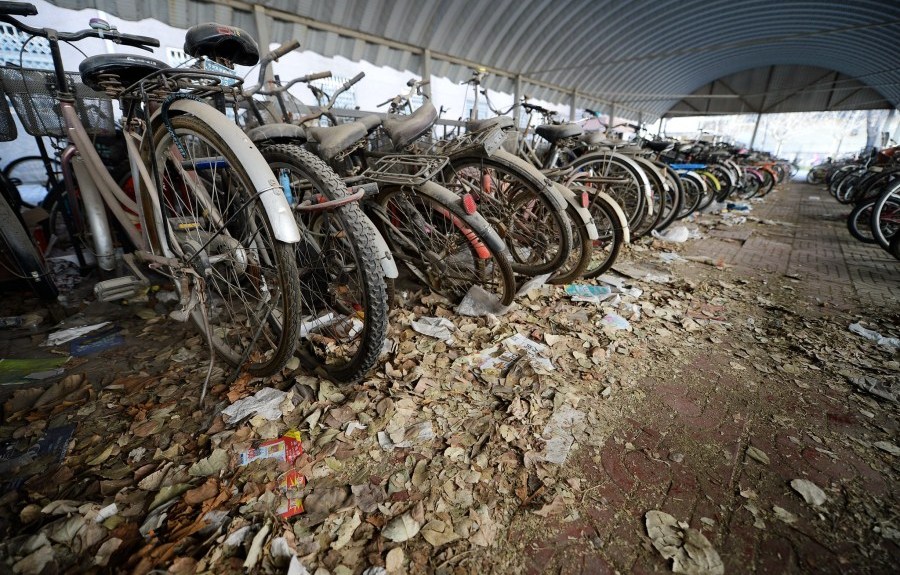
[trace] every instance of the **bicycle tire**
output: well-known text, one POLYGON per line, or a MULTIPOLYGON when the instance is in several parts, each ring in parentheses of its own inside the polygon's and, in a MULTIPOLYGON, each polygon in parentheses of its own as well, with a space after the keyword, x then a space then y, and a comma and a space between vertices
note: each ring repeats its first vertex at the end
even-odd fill
POLYGON ((626 215, 629 227, 634 230, 639 225, 644 214, 645 186, 649 186, 646 174, 638 167, 622 158, 612 154, 599 152, 582 156, 569 165, 576 173, 574 180, 569 180, 580 185, 585 185, 608 193, 619 205, 626 215))
MULTIPOLYGON (((386 337, 389 310, 385 282, 375 250, 374 234, 358 204, 354 201, 323 212, 294 211, 303 239, 297 249, 300 287, 301 310, 314 319, 301 322, 301 336, 298 348, 298 355, 305 367, 314 371, 322 370, 330 379, 343 383, 352 383, 364 377, 377 361, 386 337), (355 325, 362 322, 362 329, 355 325)), ((261 152, 283 185, 282 178, 289 178, 293 206, 306 201, 317 202, 316 196, 321 195, 331 201, 346 197, 347 191, 339 176, 320 159, 305 149, 291 144, 273 144, 262 147, 261 152)))
MULTIPOLYGON (((46 171, 46 167, 43 156, 24 156, 11 161, 3 169, 3 175, 17 186, 24 184, 31 185, 39 185, 45 189, 45 198, 57 181, 62 180, 62 170, 60 161, 52 157, 49 161, 54 170, 55 178, 50 178, 46 171)), ((28 207, 34 207, 34 205, 21 201, 28 207)))
POLYGON ((655 229, 662 216, 663 212, 666 208, 666 185, 661 176, 652 164, 648 166, 643 165, 642 161, 647 161, 640 158, 636 158, 647 177, 651 187, 651 202, 645 202, 643 209, 643 214, 640 220, 640 225, 632 229, 633 238, 637 239, 649 234, 655 229), (651 206, 653 211, 650 211, 651 206))
POLYGON ((702 171, 697 173, 704 181, 706 185, 704 189, 704 194, 699 204, 697 209, 701 211, 704 210, 714 202, 721 187, 716 177, 708 172, 702 171))
POLYGON ((868 201, 858 203, 848 217, 847 222, 849 232, 858 240, 864 243, 877 243, 870 227, 872 209, 876 200, 873 199, 868 201))
POLYGON ((898 260, 900 260, 900 232, 892 238, 887 251, 898 260))
POLYGON ((495 296, 503 306, 511 304, 516 292, 515 278, 509 253, 505 247, 500 253, 490 246, 504 244, 481 214, 467 214, 460 208, 421 193, 408 186, 384 186, 376 200, 379 209, 371 217, 389 246, 395 258, 420 281, 434 291, 458 302, 474 286, 478 286, 495 296), (486 234, 495 234, 494 241, 487 241, 486 234), (441 238, 450 240, 441 247, 441 238), (455 262, 459 262, 454 268, 449 267, 455 262))
MULTIPOLYGON (((614 264, 625 242, 625 232, 618 223, 615 208, 609 204, 611 200, 597 194, 591 194, 588 208, 597 227, 599 239, 593 241, 590 262, 582 275, 585 279, 593 279, 608 271, 614 264)), ((576 186, 571 189, 577 193, 584 191, 590 192, 590 188, 580 188, 576 186)))
POLYGON ((573 234, 573 247, 569 256, 562 266, 554 274, 547 282, 553 284, 565 284, 576 280, 581 277, 588 267, 591 261, 593 246, 587 227, 583 223, 577 211, 571 206, 567 206, 566 212, 573 234))
POLYGON ((21 217, 13 208, 9 200, 9 193, 6 189, 6 182, 2 182, 3 189, 0 193, 0 248, 0 260, 4 254, 12 267, 8 271, 20 279, 27 281, 33 292, 42 300, 50 302, 57 300, 58 296, 58 289, 50 275, 47 271, 40 253, 27 230, 21 217))
POLYGON ((705 183, 701 178, 695 178, 688 173, 683 174, 679 174, 685 194, 685 198, 682 211, 676 217, 678 220, 686 218, 698 210, 700 203, 703 199, 704 195, 705 183))
POLYGON ((870 218, 870 229, 875 240, 883 249, 888 249, 892 238, 900 231, 900 180, 887 187, 875 200, 870 218))
POLYGON ((657 224, 655 229, 660 232, 669 227, 677 218, 683 207, 684 201, 684 195, 683 184, 675 171, 670 166, 660 163, 659 167, 664 170, 665 177, 667 185, 667 200, 665 206, 665 213, 662 214, 660 220, 657 224))
MULTIPOLYGON (((206 302, 201 302, 190 315, 220 357, 229 365, 245 369, 249 374, 259 377, 274 375, 282 369, 296 349, 299 333, 299 312, 295 295, 299 289, 299 278, 293 246, 275 238, 268 216, 262 206, 245 165, 265 161, 255 149, 234 151, 211 125, 197 117, 185 114, 169 117, 169 126, 158 126, 147 154, 158 168, 160 225, 170 244, 204 281, 206 302), (208 307, 209 333, 205 331, 201 306, 208 307)), ((144 214, 154 210, 149 194, 142 194, 144 214)), ((176 289, 181 290, 181 282, 175 281, 176 289)))
POLYGON ((441 184, 459 197, 468 192, 474 197, 480 214, 485 218, 504 240, 511 253, 513 272, 530 277, 557 271, 566 261, 572 249, 573 235, 564 210, 559 210, 548 196, 553 190, 512 164, 491 157, 477 156, 452 157, 441 184))

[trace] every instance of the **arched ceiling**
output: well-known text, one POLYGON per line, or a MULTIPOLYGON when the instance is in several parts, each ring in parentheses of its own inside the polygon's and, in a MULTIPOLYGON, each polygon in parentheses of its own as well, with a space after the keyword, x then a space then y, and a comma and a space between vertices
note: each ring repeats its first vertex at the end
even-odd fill
MULTIPOLYGON (((518 77, 521 92, 545 99, 569 104, 574 93, 579 107, 615 102, 618 112, 654 117, 683 110, 685 102, 704 110, 707 104, 699 97, 715 80, 726 79, 746 86, 746 95, 766 94, 770 102, 800 87, 796 76, 826 82, 832 76, 841 88, 856 80, 867 92, 859 107, 897 107, 900 103, 900 3, 896 0, 677 0, 116 0, 52 0, 68 8, 97 8, 127 19, 157 18, 175 26, 187 27, 202 21, 225 21, 257 33, 262 29, 274 43, 298 37, 305 48, 330 56, 335 55, 420 72, 427 66, 432 74, 460 81, 470 76, 469 66, 482 65, 494 74, 487 86, 512 93, 518 77), (756 73, 754 69, 774 70, 772 74, 756 73)), ((821 110, 818 92, 811 89, 783 100, 778 111, 821 110)))

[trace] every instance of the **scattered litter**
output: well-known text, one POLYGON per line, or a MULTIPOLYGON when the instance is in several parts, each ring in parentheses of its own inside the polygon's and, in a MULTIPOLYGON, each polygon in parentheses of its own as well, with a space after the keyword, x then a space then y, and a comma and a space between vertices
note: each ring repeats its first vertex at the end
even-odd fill
POLYGON ((647 511, 645 518, 647 532, 654 546, 664 558, 673 560, 672 569, 673 573, 682 573, 690 575, 722 575, 724 571, 724 566, 719 555, 707 538, 699 531, 691 528, 685 523, 678 521, 671 515, 657 510, 647 511))
POLYGON ((849 329, 850 331, 870 340, 875 341, 878 345, 896 350, 896 349, 900 348, 900 338, 885 337, 876 331, 870 330, 862 326, 860 322, 850 324, 849 329))
POLYGON ((59 331, 49 335, 46 341, 40 345, 46 347, 55 346, 72 341, 86 334, 103 328, 111 323, 109 321, 91 325, 75 327, 59 331))
POLYGON ((28 479, 37 472, 46 473, 59 464, 65 459, 76 425, 71 424, 48 429, 44 432, 40 439, 24 452, 16 449, 14 440, 0 442, 0 476, 9 479, 3 486, 3 492, 8 492, 19 489, 24 483, 28 479), (15 475, 19 470, 31 463, 42 459, 47 461, 40 469, 28 470, 20 475, 15 475))
POLYGON ((564 287, 566 293, 571 297, 572 301, 581 302, 599 303, 613 296, 613 289, 606 286, 600 286, 577 284, 569 284, 564 287))
POLYGON ((795 479, 790 482, 791 487, 801 495, 806 503, 817 507, 822 505, 827 501, 827 497, 824 491, 811 481, 804 479, 795 479))
POLYGON ((79 337, 70 342, 70 353, 76 357, 81 357, 98 353, 120 346, 125 342, 124 337, 119 333, 120 329, 111 325, 106 328, 92 332, 90 334, 79 337))
POLYGON ((684 257, 677 253, 671 252, 661 252, 657 255, 663 262, 668 263, 679 263, 687 261, 684 257))
POLYGON ((475 366, 478 374, 483 376, 490 375, 502 377, 521 359, 525 358, 534 366, 549 371, 556 369, 546 355, 548 349, 546 345, 539 343, 519 334, 515 334, 501 341, 499 345, 484 350, 466 362, 475 366))
POLYGON ((878 448, 894 456, 900 456, 900 447, 890 442, 884 441, 880 441, 873 444, 873 445, 878 448))
POLYGON ((748 212, 752 210, 751 206, 747 204, 735 203, 729 202, 726 207, 728 210, 733 211, 748 212))
POLYGON ((542 460, 559 465, 565 463, 575 439, 574 434, 583 423, 585 417, 585 413, 567 404, 563 404, 559 409, 555 410, 550 420, 544 429, 542 435, 545 439, 545 448, 542 460))
POLYGON ((279 438, 266 441, 247 451, 240 453, 239 457, 240 465, 246 465, 254 461, 265 459, 274 459, 286 462, 292 464, 295 459, 304 452, 300 432, 296 430, 292 430, 287 432, 279 438))
POLYGON ((613 269, 617 272, 631 278, 656 283, 666 284, 672 281, 671 276, 656 270, 637 267, 632 265, 631 264, 617 264, 613 269))
POLYGON ((27 380, 41 380, 60 375, 65 372, 62 367, 69 359, 68 357, 54 357, 50 358, 9 359, 0 358, 0 385, 19 384, 27 380))
POLYGON ((504 306, 495 295, 488 292, 477 285, 473 285, 468 291, 457 307, 455 311, 460 315, 472 317, 479 317, 491 314, 497 316, 503 315, 509 311, 510 306, 504 306))
POLYGON ((226 423, 233 424, 251 416, 258 416, 270 421, 278 420, 284 413, 281 406, 287 398, 289 403, 288 393, 274 388, 267 387, 260 390, 254 395, 237 401, 221 411, 226 423))
POLYGON ((848 377, 848 379, 854 386, 877 397, 896 403, 900 402, 900 380, 892 382, 889 384, 876 378, 867 376, 861 377, 848 377))
POLYGON ((448 345, 452 345, 455 341, 452 332, 456 330, 456 326, 447 318, 429 317, 425 317, 411 322, 411 326, 416 332, 433 337, 442 341, 448 345))
POLYGON ((532 290, 537 289, 545 285, 552 273, 547 273, 536 276, 525 282, 517 291, 515 296, 519 297, 523 296, 532 290))
POLYGON ((614 313, 608 313, 601 319, 601 323, 605 328, 609 328, 613 331, 624 330, 631 330, 631 323, 623 317, 614 313))
POLYGON ((690 230, 685 226, 680 225, 669 228, 661 234, 655 230, 651 230, 652 237, 666 242, 675 243, 685 243, 690 237, 690 230))

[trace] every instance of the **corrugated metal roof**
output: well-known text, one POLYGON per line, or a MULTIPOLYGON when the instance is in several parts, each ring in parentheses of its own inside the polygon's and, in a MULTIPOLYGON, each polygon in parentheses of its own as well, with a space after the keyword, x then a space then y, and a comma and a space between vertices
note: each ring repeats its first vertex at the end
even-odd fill
MULTIPOLYGON (((254 5, 262 5, 272 20, 269 37, 276 42, 299 37, 304 47, 330 57, 335 55, 420 72, 423 49, 431 50, 432 73, 458 81, 468 78, 470 64, 484 65, 495 72, 489 87, 511 92, 517 75, 524 77, 524 92, 545 100, 569 103, 573 92, 577 92, 580 106, 615 101, 618 110, 658 116, 666 113, 685 96, 725 76, 736 82, 738 72, 747 71, 740 83, 749 95, 770 92, 772 98, 795 89, 798 76, 813 78, 819 69, 839 72, 842 86, 852 77, 870 88, 866 94, 846 98, 843 106, 887 107, 900 105, 900 2, 889 0, 812 1, 808 0, 677 0, 330 0, 214 0, 54 0, 56 4, 71 8, 98 8, 126 19, 156 18, 180 28, 208 20, 225 21, 255 32, 254 5), (750 71, 776 65, 777 75, 750 71)), ((779 111, 814 110, 823 105, 820 92, 806 91, 782 101, 779 111)), ((755 111, 752 97, 747 97, 747 111, 755 111)))

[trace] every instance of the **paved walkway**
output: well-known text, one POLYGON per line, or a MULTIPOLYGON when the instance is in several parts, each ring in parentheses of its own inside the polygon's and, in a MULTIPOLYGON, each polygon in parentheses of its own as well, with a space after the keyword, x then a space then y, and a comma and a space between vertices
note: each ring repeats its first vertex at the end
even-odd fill
MULTIPOLYGON (((747 291, 721 313, 734 326, 711 338, 716 346, 698 339, 693 357, 668 357, 638 385, 646 397, 601 445, 583 445, 568 472, 589 484, 577 518, 545 525, 544 537, 532 537, 529 528, 511 531, 528 539, 522 547, 531 573, 633 573, 670 572, 671 566, 652 546, 645 527, 645 512, 660 509, 705 534, 722 558, 725 573, 802 573, 891 572, 900 562, 897 532, 885 537, 878 534, 898 527, 898 459, 872 447, 877 440, 898 442, 898 409, 852 392, 841 370, 860 364, 836 362, 842 352, 859 357, 866 344, 845 335, 848 318, 880 312, 900 319, 900 263, 875 246, 857 243, 846 229, 843 216, 850 211, 817 187, 798 183, 753 206, 752 217, 781 223, 754 223, 711 231, 708 238, 688 244, 684 253, 711 257, 721 267, 700 266, 747 291), (819 509, 806 504, 789 484, 800 477, 822 487, 830 500, 819 509), (765 463, 746 455, 751 446, 763 451, 765 463), (769 308, 760 321, 758 305, 769 308), (756 322, 746 319, 756 306, 756 322)), ((877 367, 888 380, 900 377, 896 361, 877 367)), ((651 337, 646 344, 651 354, 659 350, 651 337)))
POLYGON ((852 209, 835 201, 825 188, 795 182, 788 190, 778 192, 762 203, 754 204, 750 215, 756 218, 779 222, 786 225, 757 226, 751 231, 736 227, 732 230, 713 232, 708 240, 693 243, 689 252, 715 258, 737 267, 740 272, 775 272, 796 277, 809 287, 814 296, 832 299, 835 304, 852 307, 856 304, 895 307, 900 303, 900 262, 875 245, 861 243, 851 236, 846 225, 846 217, 852 209))

